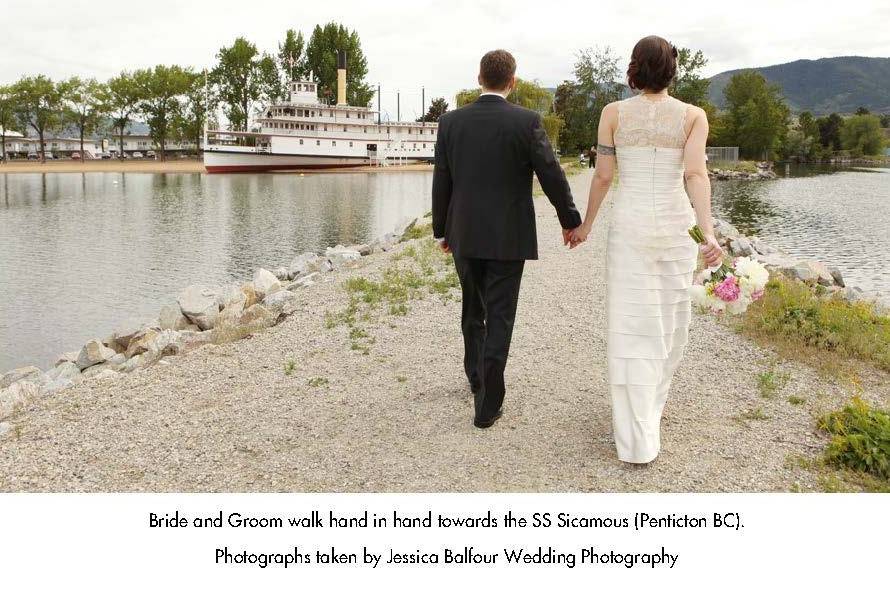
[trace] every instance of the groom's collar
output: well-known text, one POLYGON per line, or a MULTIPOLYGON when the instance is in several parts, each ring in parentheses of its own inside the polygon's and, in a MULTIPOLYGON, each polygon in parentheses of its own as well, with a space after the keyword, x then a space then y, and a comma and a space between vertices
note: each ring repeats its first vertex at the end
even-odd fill
POLYGON ((506 98, 503 94, 495 92, 482 92, 477 100, 483 102, 502 101, 506 101, 506 98))

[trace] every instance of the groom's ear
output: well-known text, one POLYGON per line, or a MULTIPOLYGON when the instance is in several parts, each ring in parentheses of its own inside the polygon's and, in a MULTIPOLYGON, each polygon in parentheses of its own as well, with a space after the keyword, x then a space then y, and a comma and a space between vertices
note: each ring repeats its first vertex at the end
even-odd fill
POLYGON ((477 76, 477 81, 480 87, 484 89, 485 88, 484 86, 483 79, 481 73, 477 76))

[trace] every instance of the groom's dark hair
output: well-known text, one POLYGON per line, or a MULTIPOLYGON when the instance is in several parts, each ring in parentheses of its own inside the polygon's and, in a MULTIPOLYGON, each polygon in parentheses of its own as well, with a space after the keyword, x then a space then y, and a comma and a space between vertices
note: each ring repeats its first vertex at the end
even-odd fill
POLYGON ((635 90, 642 90, 647 89, 654 92, 660 91, 668 87, 676 76, 678 51, 672 44, 663 38, 652 35, 639 40, 633 49, 627 73, 628 85, 635 90))
POLYGON ((516 62, 513 56, 507 51, 502 49, 497 49, 486 53, 481 59, 479 76, 482 84, 485 88, 495 90, 503 90, 508 86, 516 71, 516 62))

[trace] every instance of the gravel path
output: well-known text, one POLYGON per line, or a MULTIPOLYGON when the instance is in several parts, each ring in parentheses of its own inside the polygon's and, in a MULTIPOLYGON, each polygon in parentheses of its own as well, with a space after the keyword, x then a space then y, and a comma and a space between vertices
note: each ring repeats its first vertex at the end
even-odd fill
MULTIPOLYGON (((771 491, 818 489, 818 476, 788 458, 816 456, 825 440, 814 432, 814 414, 843 402, 850 390, 821 377, 808 367, 782 362, 777 368, 791 378, 774 398, 761 397, 756 377, 775 357, 704 316, 695 316, 685 362, 678 372, 664 417, 662 455, 645 469, 618 462, 611 441, 604 340, 604 250, 608 213, 598 222, 588 244, 571 252, 562 247, 557 220, 545 198, 537 201, 541 260, 527 264, 507 378, 505 415, 492 430, 473 429, 471 395, 461 371, 460 304, 433 296, 412 303, 407 316, 383 316, 370 328, 375 340, 368 355, 350 349, 347 327, 326 328, 323 312, 344 307, 347 298, 341 281, 348 275, 372 276, 391 263, 391 253, 365 257, 359 269, 332 275, 332 280, 302 291, 298 311, 276 327, 237 342, 204 348, 121 378, 88 382, 40 401, 11 420, 12 429, 0 439, 0 491, 771 491), (804 396, 804 404, 791 405, 788 396, 804 396), (289 374, 284 370, 288 360, 296 363, 289 374)), ((867 398, 889 404, 886 375, 865 375, 863 387, 867 398)), ((584 203, 591 172, 583 172, 570 180, 580 206, 584 203)))

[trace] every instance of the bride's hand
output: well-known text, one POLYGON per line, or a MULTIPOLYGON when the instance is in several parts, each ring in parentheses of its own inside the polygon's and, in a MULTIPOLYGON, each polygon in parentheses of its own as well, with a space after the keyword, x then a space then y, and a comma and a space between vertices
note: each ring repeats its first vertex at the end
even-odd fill
POLYGON ((713 235, 706 235, 705 238, 706 242, 700 245, 699 248, 707 267, 713 267, 718 265, 722 262, 723 256, 723 250, 713 235))
POLYGON ((582 243, 586 241, 591 230, 589 226, 585 224, 583 224, 571 231, 570 238, 570 248, 573 248, 582 243))

